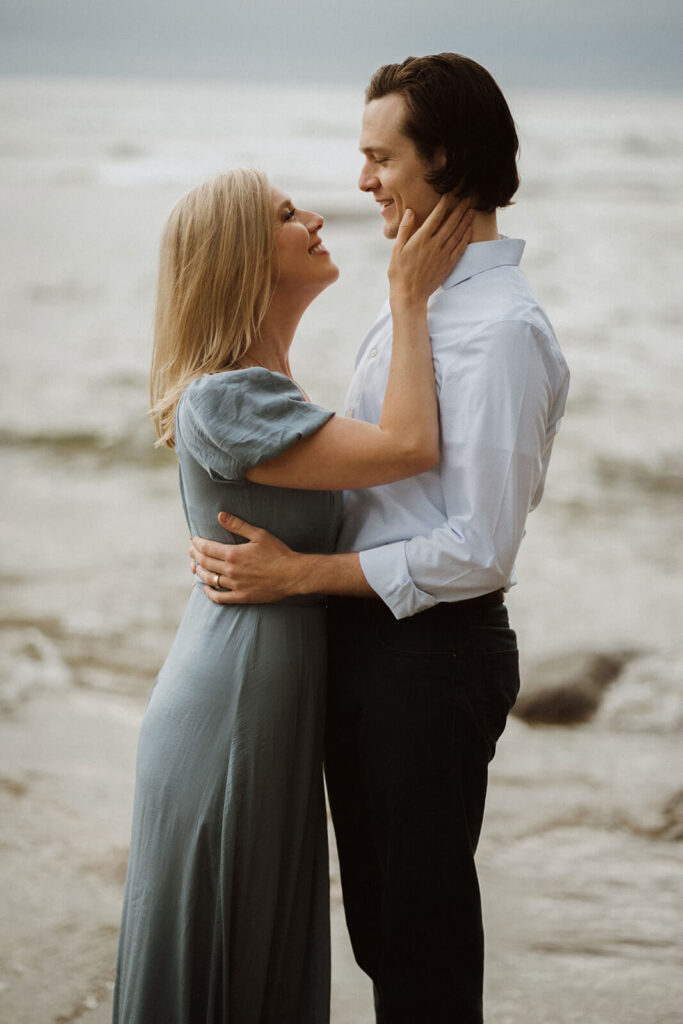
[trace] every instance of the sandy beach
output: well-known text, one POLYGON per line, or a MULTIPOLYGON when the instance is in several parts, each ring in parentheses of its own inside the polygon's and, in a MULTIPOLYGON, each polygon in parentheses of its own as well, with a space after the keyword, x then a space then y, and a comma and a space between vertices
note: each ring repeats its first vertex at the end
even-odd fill
MULTIPOLYGON (((108 1021, 130 824, 137 733, 149 690, 170 645, 191 585, 174 458, 154 451, 146 411, 157 242, 165 214, 184 189, 226 166, 255 161, 328 216, 323 238, 342 268, 342 279, 302 321, 294 369, 315 401, 340 410, 356 347, 383 299, 388 251, 366 198, 354 193, 358 96, 342 91, 326 98, 324 122, 316 112, 320 97, 184 83, 139 89, 133 83, 6 81, 0 85, 0 212, 9 243, 0 281, 0 370, 5 388, 0 413, 3 548, 0 572, 0 1024, 104 1024, 108 1021)), ((680 597, 681 560, 680 357, 683 239, 670 227, 682 212, 683 102, 679 97, 598 97, 529 94, 513 102, 523 141, 520 203, 501 216, 501 231, 528 239, 524 265, 553 321, 573 372, 572 390, 541 508, 531 516, 508 603, 523 655, 523 693, 492 765, 487 814, 478 856, 487 928, 486 1024, 680 1024, 683 1020, 683 786, 680 597)), ((346 939, 337 866, 332 855, 333 1024, 372 1024, 370 984, 356 968, 346 939)))
MULTIPOLYGON (((637 759, 629 742, 611 740, 598 725, 586 732, 538 730, 512 719, 493 769, 487 821, 479 856, 487 932, 487 1020, 494 1024, 670 1024, 680 1023, 681 980, 680 895, 683 795, 668 808, 661 796, 661 773, 677 765, 681 750, 676 735, 659 742, 657 757, 637 759), (615 798, 614 781, 603 770, 608 761, 617 772, 628 771, 638 792, 629 803, 615 798), (604 752, 599 762, 586 757, 597 741, 604 752), (525 813, 518 814, 519 792, 525 791, 525 813), (658 798, 643 812, 644 794, 658 798)), ((71 688, 56 681, 49 690, 31 696, 0 722, 0 746, 11 773, 0 777, 3 828, 0 1020, 9 1024, 104 1024, 110 1020, 113 970, 128 839, 135 747, 143 700, 71 688)), ((335 849, 331 861, 333 955, 332 1024, 370 1024, 373 1020, 368 981, 355 965, 346 937, 335 849)))

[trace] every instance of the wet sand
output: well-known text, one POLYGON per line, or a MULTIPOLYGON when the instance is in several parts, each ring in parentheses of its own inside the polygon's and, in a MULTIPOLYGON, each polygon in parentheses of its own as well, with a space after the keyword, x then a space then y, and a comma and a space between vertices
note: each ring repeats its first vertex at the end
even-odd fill
MULTIPOLYGON (((659 737, 657 755, 640 764, 622 736, 617 742, 599 730, 537 729, 513 719, 494 763, 486 824, 479 855, 487 929, 487 1021, 491 1024, 673 1024, 681 1020, 683 942, 679 926, 681 866, 680 819, 666 815, 661 800, 644 813, 643 792, 660 792, 661 763, 679 764, 678 737, 659 737), (587 733, 617 769, 632 772, 636 790, 629 805, 602 771, 603 759, 587 758, 587 733)), ((98 1024, 109 1020, 118 923, 126 861, 135 749, 144 702, 138 698, 79 690, 60 684, 24 700, 0 720, 0 741, 6 773, 0 780, 3 827, 0 1019, 10 1024, 64 1024, 77 1020, 98 1024)), ((331 863, 334 952, 332 1024, 372 1024, 369 982, 356 967, 346 939, 335 851, 331 863)))

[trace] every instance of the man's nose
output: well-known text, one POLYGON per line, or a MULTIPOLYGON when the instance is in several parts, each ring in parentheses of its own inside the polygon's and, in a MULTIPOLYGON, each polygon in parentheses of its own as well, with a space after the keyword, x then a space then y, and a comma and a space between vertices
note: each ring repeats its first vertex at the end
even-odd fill
POLYGON ((376 190, 379 186, 379 181, 376 175, 368 169, 365 165, 359 174, 358 185, 359 189, 364 192, 376 190))

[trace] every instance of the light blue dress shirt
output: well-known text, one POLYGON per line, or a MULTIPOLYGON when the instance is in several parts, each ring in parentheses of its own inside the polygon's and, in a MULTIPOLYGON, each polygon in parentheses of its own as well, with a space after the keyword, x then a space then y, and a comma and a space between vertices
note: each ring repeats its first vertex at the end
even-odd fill
MULTIPOLYGON (((514 584, 514 564, 524 532, 527 515, 541 499, 552 446, 565 406, 570 375, 552 328, 519 266, 525 243, 519 239, 502 239, 470 244, 452 273, 430 300, 428 317, 439 396, 441 428, 441 458, 436 468, 407 480, 348 493, 338 551, 358 550, 365 578, 398 619, 409 616, 442 602, 465 600, 514 584)), ((392 338, 391 314, 388 301, 362 344, 345 404, 346 415, 378 424, 389 372, 392 338)))

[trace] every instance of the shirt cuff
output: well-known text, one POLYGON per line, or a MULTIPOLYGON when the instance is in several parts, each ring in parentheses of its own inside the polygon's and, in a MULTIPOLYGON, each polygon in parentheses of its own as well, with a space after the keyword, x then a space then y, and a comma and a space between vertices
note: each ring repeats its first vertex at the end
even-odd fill
POLYGON ((406 618, 434 606, 437 602, 437 598, 419 589, 414 583, 409 572, 406 553, 406 541, 400 541, 359 552, 360 563, 364 576, 371 587, 391 610, 396 619, 406 618))

